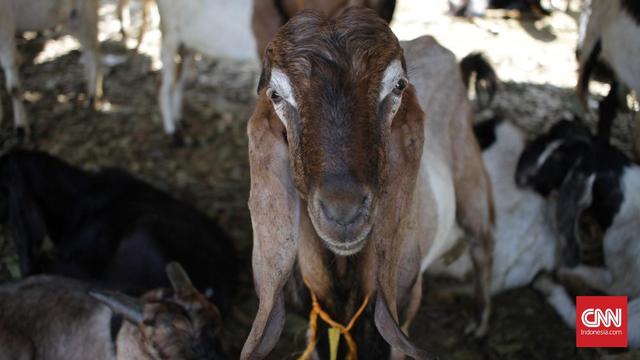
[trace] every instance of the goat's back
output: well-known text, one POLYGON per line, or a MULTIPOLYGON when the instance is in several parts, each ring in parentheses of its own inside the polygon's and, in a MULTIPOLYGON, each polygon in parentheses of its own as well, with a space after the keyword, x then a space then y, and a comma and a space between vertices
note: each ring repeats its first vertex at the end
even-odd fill
POLYGON ((0 286, 0 359, 35 359, 62 360, 115 359, 113 344, 110 338, 110 328, 111 310, 89 296, 87 286, 81 283, 53 276, 33 276, 21 281, 6 283, 0 286))
POLYGON ((424 36, 401 44, 404 51, 410 81, 415 88, 420 105, 425 114, 425 139, 418 183, 419 219, 436 219, 435 224, 427 225, 425 220, 420 220, 421 228, 417 233, 425 235, 416 240, 422 243, 423 258, 421 264, 422 271, 451 248, 455 244, 450 241, 456 220, 456 197, 455 193, 453 160, 451 132, 456 122, 463 126, 471 127, 468 121, 471 109, 454 53, 441 46, 432 36, 424 36))
POLYGON ((465 120, 456 115, 460 108, 465 112, 465 104, 468 104, 467 92, 464 86, 455 56, 451 51, 442 46, 432 36, 423 36, 410 41, 401 42, 407 63, 407 70, 410 81, 415 88, 420 105, 426 116, 425 137, 425 149, 440 151, 446 161, 452 160, 447 149, 450 145, 450 122, 465 120))

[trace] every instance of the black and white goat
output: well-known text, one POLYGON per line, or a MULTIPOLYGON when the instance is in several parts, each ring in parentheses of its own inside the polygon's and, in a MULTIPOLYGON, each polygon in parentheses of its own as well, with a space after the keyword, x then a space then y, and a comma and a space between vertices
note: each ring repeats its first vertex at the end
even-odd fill
MULTIPOLYGON (((482 157, 492 186, 495 212, 495 244, 493 258, 491 293, 495 294, 509 289, 529 285, 540 272, 553 270, 555 266, 557 237, 552 220, 548 214, 549 202, 545 198, 530 190, 520 188, 516 185, 514 176, 518 159, 525 146, 525 133, 510 122, 497 119, 491 119, 474 125, 474 133, 482 149, 482 157)), ((468 253, 464 252, 453 262, 454 257, 448 257, 431 271, 459 278, 465 278, 474 271, 468 253)))
POLYGON ((622 99, 630 90, 634 90, 636 94, 640 94, 640 41, 640 2, 636 0, 588 0, 581 18, 578 43, 576 53, 579 64, 579 77, 577 87, 577 94, 585 105, 589 90, 589 83, 592 77, 610 83, 611 87, 609 93, 599 106, 599 116, 598 135, 605 139, 609 138, 613 120, 616 116, 617 108, 624 103, 622 99))
POLYGON ((140 300, 118 293, 94 290, 87 284, 74 280, 56 276, 40 275, 0 285, 0 359, 99 360, 158 360, 162 359, 185 360, 219 360, 226 359, 219 341, 222 328, 219 310, 194 288, 185 272, 179 264, 171 263, 165 268, 173 289, 159 289, 148 292, 140 300))
MULTIPOLYGON (((640 166, 631 162, 623 153, 599 137, 593 137, 588 129, 578 122, 565 120, 557 123, 547 132, 528 145, 519 160, 516 179, 519 186, 533 188, 542 195, 556 198, 556 226, 562 238, 558 276, 562 279, 578 281, 593 289, 612 295, 626 295, 630 298, 629 314, 630 346, 640 347, 640 243, 637 239, 640 228, 640 166), (585 256, 594 243, 583 234, 580 221, 585 216, 592 218, 603 235, 602 244, 602 265, 585 265, 585 256)), ((570 301, 564 301, 570 306, 557 309, 566 318, 576 313, 570 301)), ((547 283, 537 287, 553 294, 558 287, 547 283)), ((572 326, 576 323, 567 322, 572 326)))
POLYGON ((169 261, 177 261, 184 265, 200 290, 211 289, 217 304, 223 304, 224 298, 234 288, 235 270, 235 257, 232 242, 218 225, 186 203, 182 202, 118 169, 106 168, 96 172, 83 171, 45 153, 13 150, 0 158, 0 207, 16 245, 22 274, 51 273, 94 281, 107 287, 138 293, 149 289, 167 285, 164 268, 169 261), (54 261, 39 253, 46 235, 55 246, 54 261))

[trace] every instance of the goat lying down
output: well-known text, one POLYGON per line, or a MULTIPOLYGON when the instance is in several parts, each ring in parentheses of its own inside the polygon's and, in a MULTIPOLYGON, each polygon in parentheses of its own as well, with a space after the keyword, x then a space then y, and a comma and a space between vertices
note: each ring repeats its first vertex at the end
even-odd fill
MULTIPOLYGON (((510 289, 529 285, 540 272, 552 272, 556 265, 556 252, 559 236, 554 226, 554 219, 549 214, 549 209, 553 207, 552 202, 531 190, 518 187, 515 180, 516 167, 520 156, 525 147, 525 133, 510 122, 497 119, 492 119, 474 125, 474 131, 483 152, 482 157, 491 182, 495 209, 495 229, 494 234, 495 242, 491 286, 491 293, 495 294, 510 289)), ((467 253, 462 253, 457 257, 445 257, 427 271, 434 273, 440 273, 463 279, 473 272, 472 262, 467 253)))
MULTIPOLYGON (((636 240, 640 229, 640 166, 631 162, 621 151, 608 144, 605 140, 593 137, 587 128, 576 121, 559 121, 547 132, 532 142, 524 151, 517 167, 517 181, 520 186, 531 187, 544 196, 556 197, 557 209, 555 216, 558 229, 561 235, 559 278, 584 284, 593 289, 612 295, 627 295, 629 299, 629 346, 640 347, 640 264, 640 243, 636 240), (580 221, 583 216, 588 216, 594 220, 603 235, 601 246, 603 257, 601 265, 586 265, 584 260, 594 247, 593 241, 583 234, 580 221)), ((575 308, 570 299, 565 299, 557 309, 562 316, 571 327, 575 326, 575 308)), ((551 296, 557 296, 563 292, 557 291, 558 285, 542 281, 537 287, 551 296)))
POLYGON ((22 274, 53 273, 98 282, 108 287, 135 293, 167 285, 164 269, 165 264, 173 260, 184 264, 199 289, 211 289, 218 304, 222 304, 235 285, 235 255, 231 240, 217 224, 184 202, 179 201, 118 169, 106 168, 94 173, 81 170, 47 154, 39 152, 14 150, 0 157, 0 206, 3 222, 7 221, 17 250, 22 274), (55 247, 54 261, 39 253, 46 235, 55 247))
POLYGON ((85 283, 57 276, 40 275, 0 285, 0 359, 94 360, 132 360, 169 359, 182 360, 225 359, 219 342, 222 326, 219 310, 194 288, 181 266, 176 263, 170 263, 166 270, 174 291, 159 289, 149 292, 139 300, 122 294, 95 290, 85 283))
POLYGON ((598 134, 607 140, 610 136, 611 127, 619 106, 626 104, 624 98, 629 90, 633 90, 640 96, 640 40, 640 3, 636 0, 588 0, 581 18, 578 44, 576 53, 579 65, 579 78, 577 86, 577 92, 584 105, 589 92, 589 83, 592 78, 604 80, 610 83, 611 87, 607 97, 600 103, 599 112, 598 134))
MULTIPOLYGON (((98 36, 98 0, 0 0, 0 66, 4 71, 6 79, 6 87, 12 102, 15 127, 18 135, 22 137, 29 134, 28 120, 22 101, 22 87, 19 79, 18 62, 19 57, 16 50, 15 37, 16 33, 45 30, 60 25, 65 25, 66 30, 78 38, 82 46, 87 85, 87 93, 91 103, 102 96, 102 76, 100 68, 98 36)), ((0 100, 0 122, 2 119, 2 104, 0 100)))
MULTIPOLYGON (((477 270, 480 295, 484 307, 478 333, 485 332, 489 314, 489 289, 493 235, 493 212, 490 185, 471 127, 471 108, 454 55, 428 36, 401 45, 384 21, 372 11, 353 7, 333 19, 308 10, 290 19, 266 49, 256 109, 248 124, 251 179, 250 207, 254 238, 252 264, 259 309, 242 352, 241 359, 263 359, 276 344, 284 323, 285 292, 294 308, 306 314, 311 308, 309 292, 326 314, 346 327, 352 318, 353 327, 343 329, 339 357, 348 354, 366 359, 399 358, 402 353, 421 360, 429 356, 409 342, 406 333, 420 305, 423 271, 452 246, 449 235, 457 220, 471 235, 471 255, 477 270)), ((315 330, 311 328, 306 357, 328 358, 329 346, 321 320, 315 330)))

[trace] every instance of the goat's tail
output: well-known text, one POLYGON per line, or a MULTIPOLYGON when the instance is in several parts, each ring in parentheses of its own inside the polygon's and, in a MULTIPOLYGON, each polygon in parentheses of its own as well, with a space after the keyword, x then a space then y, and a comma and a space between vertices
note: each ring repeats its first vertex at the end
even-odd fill
POLYGON ((481 52, 473 52, 463 58, 459 64, 464 84, 468 90, 473 77, 475 82, 474 87, 480 108, 487 108, 492 102, 495 96, 498 86, 498 78, 492 66, 481 52))

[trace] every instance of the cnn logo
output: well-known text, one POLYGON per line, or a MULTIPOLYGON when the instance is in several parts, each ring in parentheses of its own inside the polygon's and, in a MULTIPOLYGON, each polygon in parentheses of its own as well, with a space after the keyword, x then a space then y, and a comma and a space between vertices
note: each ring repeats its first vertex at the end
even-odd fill
POLYGON ((622 327, 622 308, 616 308, 615 312, 611 309, 607 309, 603 310, 599 309, 588 308, 582 312, 581 319, 582 323, 586 326, 592 328, 598 328, 602 326, 606 327, 610 327, 612 325, 619 328, 622 327))
POLYGON ((627 296, 578 296, 576 299, 576 347, 628 347, 627 310, 627 296))

